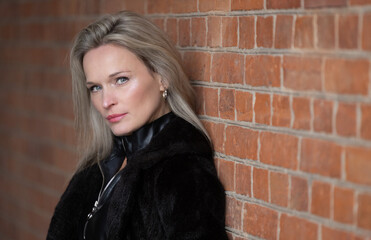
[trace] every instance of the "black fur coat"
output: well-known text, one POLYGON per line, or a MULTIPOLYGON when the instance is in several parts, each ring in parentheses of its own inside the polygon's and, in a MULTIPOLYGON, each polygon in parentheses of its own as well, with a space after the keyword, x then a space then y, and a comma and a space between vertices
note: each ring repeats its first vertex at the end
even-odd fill
MULTIPOLYGON (((121 178, 117 184, 112 195, 108 211, 109 239, 132 240, 136 239, 165 240, 183 240, 208 239, 212 240, 227 239, 225 228, 225 195, 224 190, 217 176, 213 160, 213 152, 208 142, 199 131, 190 124, 182 119, 177 117, 167 124, 163 130, 153 138, 147 147, 128 157, 128 162, 121 178)), ((101 186, 102 178, 99 168, 96 164, 75 174, 69 184, 56 207, 49 229, 47 240, 67 240, 82 239, 82 234, 87 215, 90 211, 96 199, 101 186)))

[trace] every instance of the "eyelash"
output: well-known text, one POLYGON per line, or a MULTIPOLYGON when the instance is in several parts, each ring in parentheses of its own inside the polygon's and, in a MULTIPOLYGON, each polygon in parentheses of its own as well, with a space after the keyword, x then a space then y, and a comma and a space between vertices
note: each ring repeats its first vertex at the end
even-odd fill
POLYGON ((116 83, 117 83, 120 85, 125 83, 130 79, 127 77, 120 77, 116 79, 116 83), (124 81, 122 83, 118 83, 121 79, 122 80, 124 81))
MULTIPOLYGON (((119 77, 116 79, 116 83, 119 85, 121 85, 127 82, 130 79, 127 77, 119 77), (123 82, 120 82, 121 81, 123 82)), ((101 89, 97 89, 97 88, 101 88, 101 87, 97 85, 94 85, 90 87, 89 90, 92 93, 94 93, 100 90, 101 89)))
POLYGON ((92 85, 89 89, 90 92, 93 93, 99 91, 95 88, 101 88, 99 86, 95 85, 93 87, 92 85))

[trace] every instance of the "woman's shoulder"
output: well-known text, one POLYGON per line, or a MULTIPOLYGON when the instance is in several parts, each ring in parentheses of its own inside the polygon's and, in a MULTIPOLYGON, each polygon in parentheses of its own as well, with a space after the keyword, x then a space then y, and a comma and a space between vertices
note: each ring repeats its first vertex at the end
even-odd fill
POLYGON ((90 191, 91 186, 98 185, 102 178, 100 172, 98 165, 99 164, 96 164, 80 169, 74 173, 69 182, 67 186, 65 191, 61 197, 61 199, 67 198, 72 195, 82 195, 86 193, 84 192, 90 191))

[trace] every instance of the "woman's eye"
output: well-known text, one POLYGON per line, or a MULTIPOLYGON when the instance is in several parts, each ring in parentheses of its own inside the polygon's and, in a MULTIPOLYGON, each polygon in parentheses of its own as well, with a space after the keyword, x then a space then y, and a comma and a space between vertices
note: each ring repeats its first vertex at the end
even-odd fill
POLYGON ((120 77, 116 79, 116 83, 120 85, 123 84, 129 80, 127 77, 120 77))
POLYGON ((100 86, 94 85, 95 86, 91 86, 89 89, 90 92, 95 93, 93 92, 97 92, 102 88, 100 86))

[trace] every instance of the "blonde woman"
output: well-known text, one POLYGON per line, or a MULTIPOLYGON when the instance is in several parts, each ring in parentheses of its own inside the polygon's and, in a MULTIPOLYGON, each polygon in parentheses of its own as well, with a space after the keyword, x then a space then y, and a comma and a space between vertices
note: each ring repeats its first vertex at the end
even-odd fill
POLYGON ((47 239, 65 240, 82 239, 92 240, 115 239, 162 239, 227 239, 224 222, 225 214, 225 199, 224 190, 217 176, 213 160, 213 151, 207 133, 194 112, 194 98, 191 86, 182 68, 178 53, 161 30, 143 16, 125 11, 106 16, 82 30, 77 36, 70 54, 76 127, 80 137, 82 162, 56 207, 49 229, 47 239))

